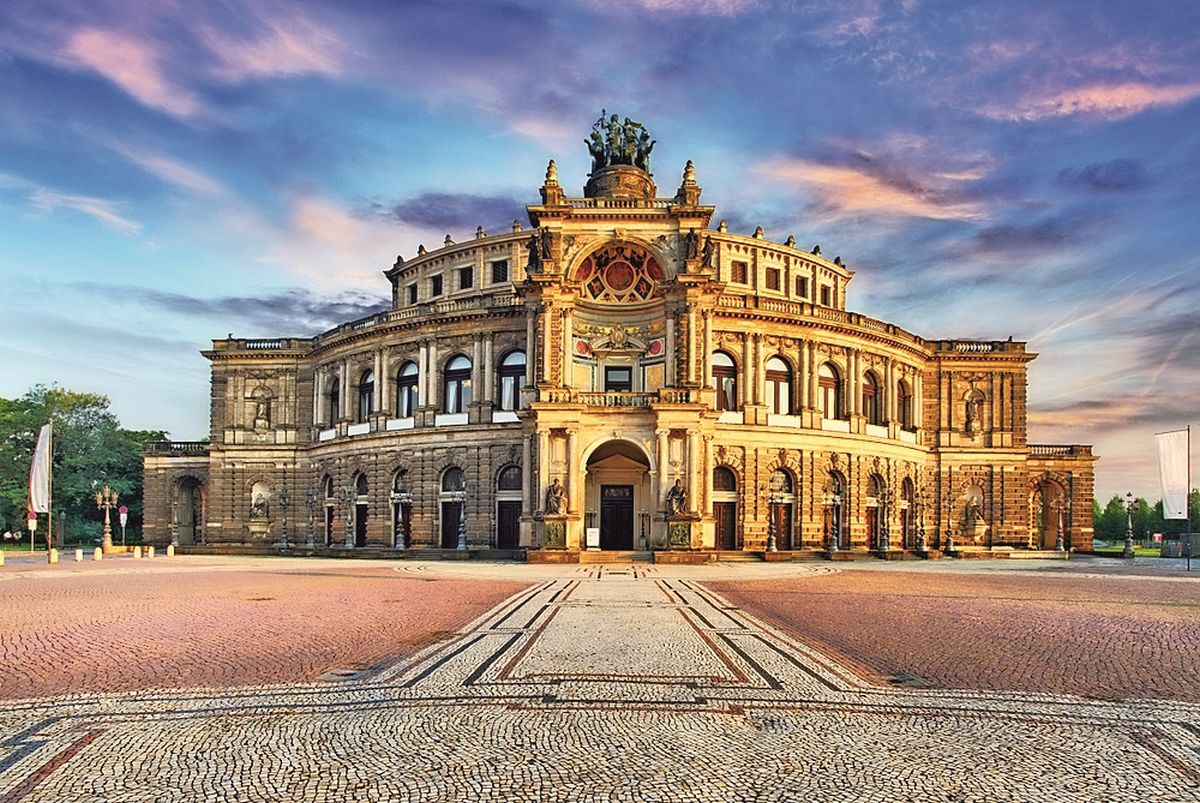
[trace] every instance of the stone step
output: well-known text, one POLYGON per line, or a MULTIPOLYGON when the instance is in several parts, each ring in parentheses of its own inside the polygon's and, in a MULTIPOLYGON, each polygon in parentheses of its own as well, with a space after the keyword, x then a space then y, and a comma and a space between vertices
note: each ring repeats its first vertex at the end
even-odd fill
POLYGON ((648 552, 628 550, 584 550, 579 553, 579 563, 584 564, 617 563, 642 562, 648 563, 653 561, 652 553, 648 552))

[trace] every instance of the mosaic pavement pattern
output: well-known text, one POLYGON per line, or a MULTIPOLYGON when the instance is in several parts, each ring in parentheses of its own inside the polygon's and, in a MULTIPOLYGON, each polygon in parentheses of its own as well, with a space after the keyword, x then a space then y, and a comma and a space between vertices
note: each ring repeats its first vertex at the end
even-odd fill
MULTIPOLYGON (((452 637, 400 661, 315 683, 218 690, 161 691, 13 701, 0 710, 0 801, 274 800, 721 801, 766 800, 924 801, 1200 800, 1200 706, 1147 701, 1114 703, 1051 696, 879 688, 823 654, 759 622, 698 583, 649 566, 570 567, 505 601, 452 637)), ((796 571, 831 572, 836 567, 810 566, 796 571)))

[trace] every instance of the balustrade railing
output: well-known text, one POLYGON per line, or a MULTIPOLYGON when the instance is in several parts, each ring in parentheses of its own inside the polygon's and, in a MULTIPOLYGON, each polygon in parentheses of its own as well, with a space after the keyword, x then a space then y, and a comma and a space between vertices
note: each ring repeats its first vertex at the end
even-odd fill
POLYGON ((151 455, 203 455, 208 453, 210 444, 206 442, 196 441, 160 441, 147 443, 144 448, 145 453, 151 455))

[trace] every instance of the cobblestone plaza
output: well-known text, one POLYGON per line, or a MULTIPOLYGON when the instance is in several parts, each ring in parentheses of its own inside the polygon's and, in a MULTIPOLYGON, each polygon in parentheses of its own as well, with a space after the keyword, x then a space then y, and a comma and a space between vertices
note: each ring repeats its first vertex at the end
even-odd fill
POLYGON ((917 566, 755 563, 697 567, 630 564, 543 566, 190 557, 52 567, 10 561, 0 574, 0 613, 6 622, 0 694, 9 699, 0 716, 0 801, 99 800, 1180 800, 1200 800, 1200 710, 1190 686, 1155 686, 1163 654, 1176 656, 1171 672, 1196 672, 1198 586, 1179 573, 1094 560, 980 566, 942 561, 917 566), (868 598, 922 612, 919 628, 897 611, 893 629, 907 638, 912 656, 880 637, 888 628, 812 639, 814 615, 838 623, 821 601, 834 596, 851 607, 868 598), (369 633, 336 608, 326 620, 295 615, 295 602, 313 598, 324 607, 339 599, 394 604, 391 619, 368 611, 369 633), (1050 641, 994 650, 1013 614, 1064 630, 1050 641), (71 676, 82 643, 126 642, 128 651, 71 676), (154 609, 165 588, 184 600, 190 616, 171 624, 154 609), (1089 632, 1070 618, 1075 607, 1111 610, 1108 619, 1089 632), (48 654, 57 658, 39 686, 25 658, 48 654), (225 642, 204 645, 204 621, 224 622, 225 642), (61 624, 27 628, 52 605, 63 610, 61 624), (977 597, 970 622, 955 617, 956 599, 977 597), (958 675, 939 667, 944 646, 957 655, 958 675), (1019 676, 1036 676, 1041 690, 1020 690, 1019 676), (261 670, 241 684, 238 666, 261 670), (1150 658, 1140 667, 1125 649, 1150 658), (1080 674, 1098 684, 1080 689, 1080 674))

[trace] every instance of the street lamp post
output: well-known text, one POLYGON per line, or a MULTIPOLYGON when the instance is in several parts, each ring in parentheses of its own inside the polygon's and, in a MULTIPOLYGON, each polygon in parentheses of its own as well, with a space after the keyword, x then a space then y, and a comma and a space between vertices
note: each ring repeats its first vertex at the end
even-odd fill
POLYGON ((313 549, 315 545, 314 540, 314 519, 317 499, 315 490, 310 487, 306 490, 305 499, 305 505, 307 514, 306 548, 313 549))
POLYGON ((96 492, 96 500, 97 508, 104 511, 104 522, 102 548, 105 553, 112 549, 112 532, 110 516, 112 508, 118 505, 118 494, 105 484, 102 490, 96 492))
POLYGON ((1122 557, 1128 559, 1133 559, 1135 556, 1133 542, 1132 515, 1135 505, 1135 501, 1132 492, 1127 492, 1126 498, 1127 514, 1127 528, 1124 549, 1122 557))
POLYGON ((781 503, 781 498, 778 494, 773 492, 768 496, 768 526, 767 551, 772 553, 777 551, 777 537, 776 506, 781 503))
POLYGON ((1055 548, 1056 552, 1065 552, 1064 533, 1063 502, 1060 498, 1055 500, 1054 506, 1057 518, 1057 534, 1055 548))
POLYGON ((466 494, 465 487, 456 493, 457 498, 460 503, 460 511, 458 526, 458 538, 457 549, 466 551, 468 547, 467 542, 466 507, 466 494))
POLYGON ((928 548, 926 539, 925 524, 926 492, 923 484, 921 488, 917 493, 914 500, 916 504, 917 510, 913 514, 916 519, 917 537, 917 549, 922 552, 926 552, 928 548))
POLYGON ((881 493, 879 501, 879 542, 878 547, 881 552, 888 552, 890 548, 888 518, 891 507, 891 488, 885 488, 881 493))
POLYGON ((36 513, 30 512, 27 519, 27 525, 30 535, 30 553, 34 553, 34 538, 37 528, 38 523, 36 513))
POLYGON ((278 502, 282 517, 281 536, 279 547, 283 549, 290 549, 288 523, 288 509, 290 501, 289 493, 285 485, 280 491, 278 497, 278 502))
POLYGON ((404 516, 404 505, 411 501, 411 493, 407 487, 403 485, 391 493, 391 500, 393 504, 394 543, 395 549, 407 549, 407 530, 408 524, 404 516))
POLYGON ((840 507, 842 502, 842 498, 839 494, 835 493, 828 496, 826 501, 831 509, 830 520, 830 531, 828 534, 828 552, 834 553, 839 551, 839 547, 841 523, 840 507))

